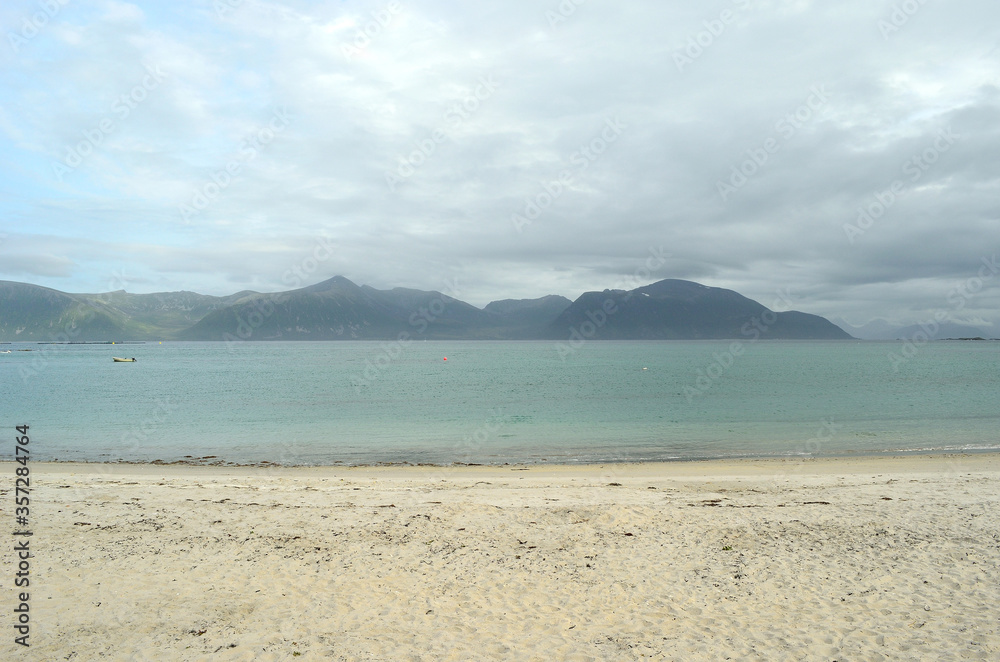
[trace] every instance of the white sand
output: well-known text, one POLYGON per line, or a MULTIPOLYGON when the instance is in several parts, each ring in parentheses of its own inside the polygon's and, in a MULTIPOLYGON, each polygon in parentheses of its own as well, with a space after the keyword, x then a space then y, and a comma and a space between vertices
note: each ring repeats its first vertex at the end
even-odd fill
MULTIPOLYGON (((5 625, 0 657, 39 660, 876 660, 1000 660, 1000 455, 839 460, 689 463, 579 467, 280 469, 32 464, 31 649, 14 646, 11 625, 5 625)), ((13 464, 0 464, 0 516, 13 527, 13 464)), ((4 611, 10 624, 12 554, 3 556, 4 611)))

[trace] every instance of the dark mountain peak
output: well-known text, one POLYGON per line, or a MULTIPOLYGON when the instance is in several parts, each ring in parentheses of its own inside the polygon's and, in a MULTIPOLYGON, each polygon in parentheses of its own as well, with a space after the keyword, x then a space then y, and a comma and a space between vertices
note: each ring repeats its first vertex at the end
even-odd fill
POLYGON ((767 326, 765 333, 754 328, 754 321, 767 311, 765 306, 734 291, 677 279, 667 279, 626 292, 615 290, 584 293, 549 326, 550 337, 569 337, 588 328, 591 337, 609 339, 735 339, 761 336, 774 339, 788 338, 847 339, 851 337, 823 318, 803 313, 775 313, 775 322, 767 326))
POLYGON ((310 293, 315 293, 335 291, 353 291, 360 290, 360 287, 345 277, 339 275, 307 287, 300 288, 297 292, 310 293))
POLYGON ((722 288, 708 286, 691 281, 676 279, 665 279, 633 290, 632 294, 646 294, 653 297, 675 299, 683 301, 694 301, 708 297, 733 300, 734 301, 751 301, 745 297, 734 291, 722 288))

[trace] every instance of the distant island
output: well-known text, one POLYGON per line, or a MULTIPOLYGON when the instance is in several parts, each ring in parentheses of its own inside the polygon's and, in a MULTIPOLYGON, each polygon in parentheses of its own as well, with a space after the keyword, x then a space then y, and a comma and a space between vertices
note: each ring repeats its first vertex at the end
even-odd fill
POLYGON ((481 309, 440 292, 401 288, 379 290, 338 276, 304 288, 275 293, 244 291, 220 298, 186 291, 133 295, 123 291, 100 294, 71 294, 27 283, 0 281, 0 341, 41 341, 56 342, 166 340, 226 341, 243 340, 372 340, 421 339, 530 340, 733 339, 852 339, 848 333, 823 317, 795 311, 777 312, 734 291, 671 278, 634 289, 583 293, 575 302, 556 294, 534 299, 494 301, 481 309))

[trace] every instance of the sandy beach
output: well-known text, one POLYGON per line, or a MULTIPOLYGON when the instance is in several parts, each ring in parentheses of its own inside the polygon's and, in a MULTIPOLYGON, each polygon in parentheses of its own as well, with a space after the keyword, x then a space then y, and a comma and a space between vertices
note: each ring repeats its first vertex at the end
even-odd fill
MULTIPOLYGON (((9 543, 4 559, 5 659, 57 660, 988 660, 1000 659, 1000 455, 964 455, 584 466, 259 468, 135 465, 31 464, 30 649, 13 644, 14 556, 9 543)), ((3 462, 1 513, 8 531, 14 531, 14 464, 3 462)))

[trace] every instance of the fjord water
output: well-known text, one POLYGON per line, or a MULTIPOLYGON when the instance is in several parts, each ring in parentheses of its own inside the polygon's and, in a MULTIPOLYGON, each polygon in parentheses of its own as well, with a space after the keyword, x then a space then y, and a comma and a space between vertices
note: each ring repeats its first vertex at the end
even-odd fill
POLYGON ((338 342, 151 343, 131 345, 66 345, 6 344, 1 349, 33 349, 0 355, 0 421, 12 439, 14 425, 29 424, 35 460, 118 461, 189 460, 296 465, 404 462, 433 464, 638 461, 732 457, 873 454, 900 452, 1000 449, 1000 342, 939 342, 922 345, 900 363, 902 343, 783 341, 742 342, 740 355, 732 355, 729 341, 590 341, 568 352, 552 342, 416 341, 409 343, 338 342), (137 363, 112 363, 111 356, 135 356, 137 363))

